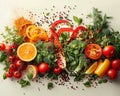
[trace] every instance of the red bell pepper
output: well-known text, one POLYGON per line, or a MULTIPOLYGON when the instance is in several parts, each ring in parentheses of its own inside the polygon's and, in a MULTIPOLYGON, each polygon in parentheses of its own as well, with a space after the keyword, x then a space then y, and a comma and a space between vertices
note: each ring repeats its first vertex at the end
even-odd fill
POLYGON ((71 34, 71 39, 75 39, 79 31, 88 31, 86 30, 88 29, 83 26, 78 26, 73 32, 72 36, 71 34))
POLYGON ((53 40, 54 45, 58 47, 58 49, 62 49, 62 45, 57 34, 52 27, 51 29, 50 27, 51 34, 52 32, 50 39, 54 39, 53 40))
POLYGON ((69 21, 67 20, 59 20, 55 21, 55 22, 51 24, 51 28, 53 28, 53 29, 58 25, 62 23, 70 24, 69 23, 69 21))
POLYGON ((61 28, 57 31, 57 35, 60 36, 62 33, 67 32, 73 32, 73 28, 69 27, 71 28, 61 28))

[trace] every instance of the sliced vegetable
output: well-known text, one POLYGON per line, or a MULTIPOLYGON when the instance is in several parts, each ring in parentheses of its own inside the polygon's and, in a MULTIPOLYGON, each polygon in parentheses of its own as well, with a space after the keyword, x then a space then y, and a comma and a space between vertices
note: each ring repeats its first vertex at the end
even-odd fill
POLYGON ((86 71, 85 73, 88 74, 92 74, 96 69, 98 65, 98 62, 94 62, 86 71))
POLYGON ((48 41, 48 36, 46 32, 43 28, 35 26, 36 25, 31 25, 27 27, 26 32, 27 37, 30 39, 30 42, 37 42, 39 40, 48 41))
POLYGON ((100 77, 101 77, 106 74, 106 73, 110 67, 110 63, 109 59, 105 59, 102 63, 101 62, 99 66, 98 64, 98 66, 94 73, 98 75, 100 77))
POLYGON ((71 36, 71 40, 75 39, 76 38, 79 31, 88 31, 86 30, 88 29, 83 26, 78 26, 73 32, 71 36))
POLYGON ((62 68, 60 69, 65 69, 66 67, 66 60, 64 54, 62 52, 58 52, 57 55, 57 63, 58 67, 62 68))
POLYGON ((53 29, 60 24, 64 23, 69 24, 70 24, 68 20, 59 20, 55 21, 55 22, 51 24, 51 28, 53 28, 53 29))
POLYGON ((73 32, 73 28, 60 28, 57 32, 58 38, 62 33, 67 32, 73 32))
POLYGON ((92 43, 93 44, 88 44, 85 49, 85 55, 89 58, 95 60, 99 59, 102 55, 102 49, 98 44, 94 44, 92 43))

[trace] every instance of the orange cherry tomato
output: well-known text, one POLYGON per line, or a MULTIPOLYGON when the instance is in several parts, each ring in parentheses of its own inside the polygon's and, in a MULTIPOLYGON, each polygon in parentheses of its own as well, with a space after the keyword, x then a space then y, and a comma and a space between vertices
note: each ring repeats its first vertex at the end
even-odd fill
POLYGON ((102 48, 97 44, 95 44, 91 43, 93 44, 88 44, 85 49, 85 55, 89 58, 93 60, 95 60, 99 59, 102 55, 102 48))

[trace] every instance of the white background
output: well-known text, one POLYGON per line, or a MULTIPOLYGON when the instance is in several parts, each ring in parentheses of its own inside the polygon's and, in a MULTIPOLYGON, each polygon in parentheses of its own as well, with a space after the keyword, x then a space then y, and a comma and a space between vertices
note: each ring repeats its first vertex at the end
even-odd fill
MULTIPOLYGON (((120 0, 0 0, 0 32, 4 32, 4 26, 9 25, 11 25, 12 27, 13 21, 14 19, 19 16, 24 16, 27 14, 23 14, 22 10, 31 10, 36 13, 43 10, 43 9, 48 8, 54 5, 55 5, 57 10, 62 10, 62 9, 64 5, 68 5, 72 6, 73 5, 77 5, 76 9, 73 14, 77 16, 79 12, 82 13, 86 14, 91 12, 93 7, 95 7, 107 14, 114 17, 111 23, 111 25, 114 29, 119 31, 120 29, 120 10, 119 12, 120 6, 120 0)), ((56 85, 54 89, 50 90, 49 91, 46 87, 47 82, 49 82, 49 81, 45 79, 41 79, 42 82, 44 82, 45 86, 39 83, 33 82, 31 86, 30 87, 22 88, 21 88, 19 84, 18 85, 14 79, 13 81, 9 79, 5 80, 2 79, 3 72, 2 70, 3 66, 1 64, 0 66, 0 95, 3 96, 120 96, 120 79, 113 81, 113 83, 109 83, 100 85, 96 88, 86 88, 80 83, 79 84, 79 89, 75 90, 71 89, 68 89, 64 86, 58 86, 56 85), (37 90, 40 88, 40 91, 37 90), (84 87, 84 90, 81 89, 83 89, 84 87)), ((73 85, 76 85, 76 83, 72 82, 73 85)))

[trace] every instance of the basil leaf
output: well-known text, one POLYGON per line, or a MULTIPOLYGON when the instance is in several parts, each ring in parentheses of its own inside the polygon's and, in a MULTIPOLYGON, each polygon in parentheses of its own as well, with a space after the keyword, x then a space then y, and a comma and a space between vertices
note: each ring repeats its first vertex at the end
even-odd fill
POLYGON ((82 18, 78 18, 77 16, 73 16, 73 19, 79 26, 82 22, 82 18))

